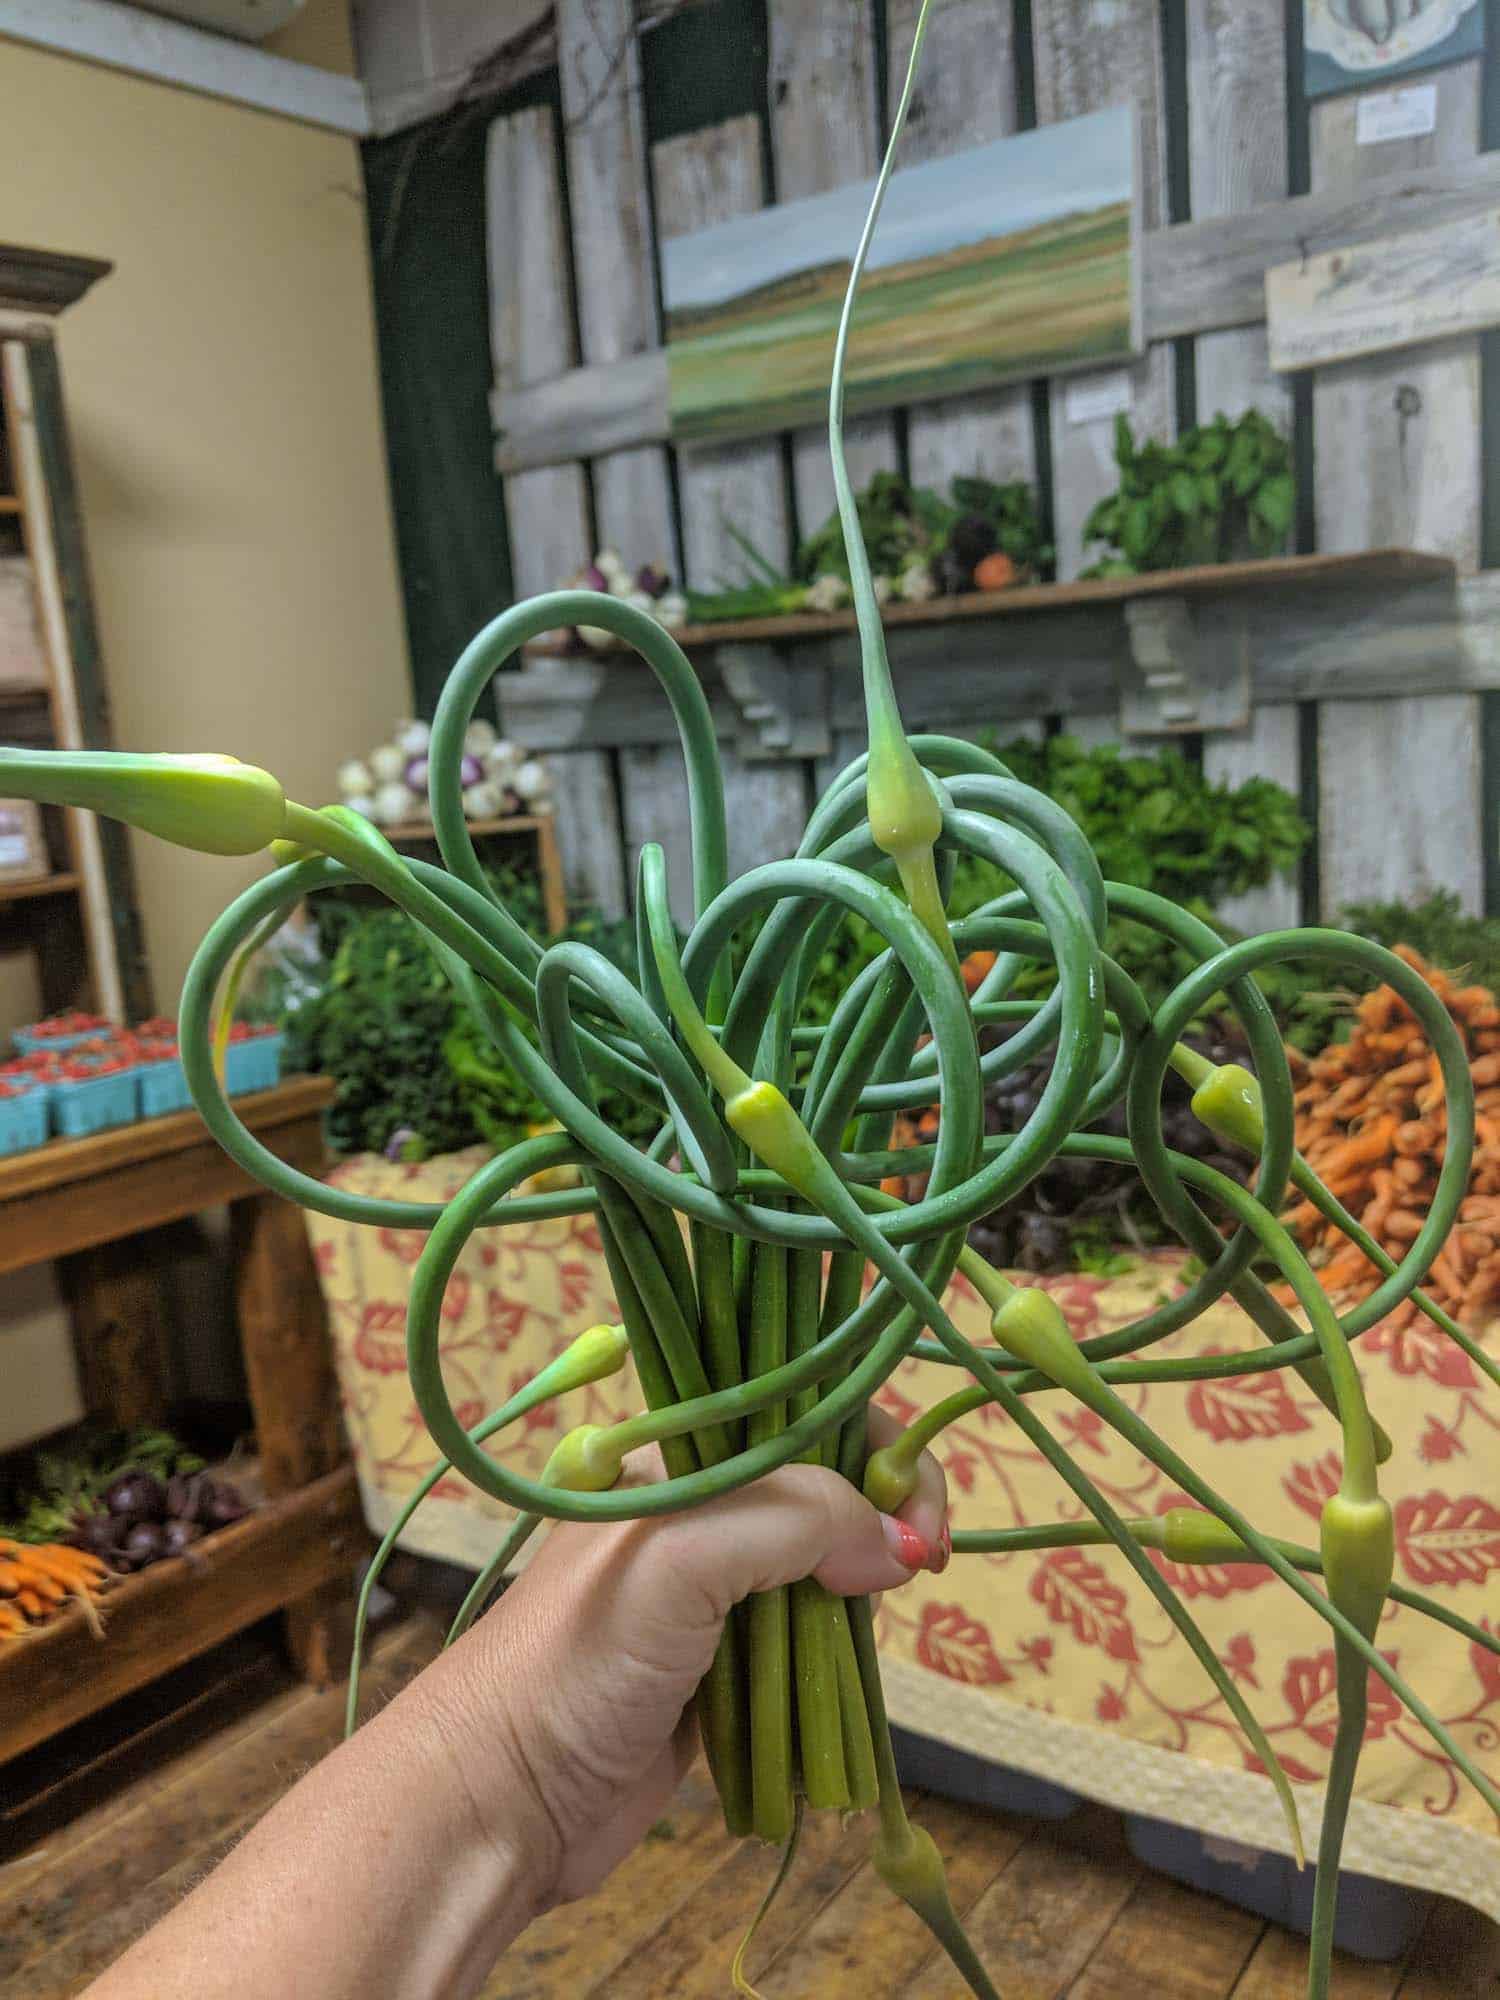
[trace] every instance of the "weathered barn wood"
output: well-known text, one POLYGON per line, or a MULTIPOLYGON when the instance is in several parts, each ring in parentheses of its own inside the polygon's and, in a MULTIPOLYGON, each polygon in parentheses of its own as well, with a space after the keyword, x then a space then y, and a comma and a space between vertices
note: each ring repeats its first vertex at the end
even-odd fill
MULTIPOLYGON (((689 450, 669 446, 653 283, 657 243, 715 220, 871 174, 899 87, 918 0, 770 0, 765 86, 750 78, 739 115, 651 142, 624 0, 563 0, 556 27, 565 132, 542 107, 496 124, 490 161, 496 421, 518 592, 555 584, 602 538, 636 562, 670 548, 670 465, 687 582, 704 589, 748 573, 736 530, 778 564, 833 505, 823 432, 689 450)), ((1167 104, 1160 9, 1149 0, 1031 0, 1027 38, 1009 0, 948 0, 934 15, 905 149, 908 160, 934 157, 1015 129, 1029 74, 1035 116, 1043 123, 1130 98, 1142 111, 1146 209, 1142 280, 1147 356, 1130 371, 1137 434, 1256 405, 1286 423, 1289 385, 1266 365, 1263 277, 1269 264, 1500 207, 1500 155, 1478 155, 1477 64, 1437 71, 1439 126, 1434 138, 1355 147, 1353 95, 1321 101, 1311 113, 1312 192, 1289 200, 1283 0, 1184 0, 1186 101, 1167 104), (1185 139, 1189 220, 1165 227, 1167 127, 1185 139), (1192 338, 1197 411, 1175 411, 1171 340, 1192 338)), ((1500 685, 1500 577, 1418 578, 1375 569, 1354 589, 1328 589, 1294 573, 1216 607, 1191 587, 1158 629, 1248 660, 1248 724, 1203 735, 1205 769, 1231 783, 1259 773, 1295 790, 1316 729, 1322 903, 1453 886, 1476 908, 1483 894, 1479 692, 1500 685), (1385 780, 1396 748, 1434 781, 1394 788, 1385 780)), ((1475 344, 1460 342, 1319 372, 1315 390, 1317 547, 1333 552, 1406 545, 1477 567, 1482 488, 1475 344)), ((1092 741, 1141 740, 1141 636, 1114 601, 1060 598, 1047 610, 1026 593, 1006 613, 891 622, 892 667, 912 724, 978 736, 1060 723, 1092 741)), ((651 837, 668 846, 677 913, 687 916, 686 804, 668 711, 645 670, 613 655, 530 662, 500 688, 507 729, 565 758, 559 826, 573 892, 624 908, 634 854, 651 837)), ((860 747, 862 711, 853 639, 813 624, 751 630, 694 650, 727 759, 736 866, 792 846, 807 797, 860 747)), ((900 455, 919 482, 942 485, 956 472, 1035 476, 1032 393, 1013 389, 862 420, 850 429, 855 484, 900 455)), ((1064 576, 1077 574, 1087 511, 1113 484, 1110 417, 1073 424, 1054 386, 1048 459, 1064 576)), ((1247 928, 1286 923, 1301 914, 1294 885, 1274 883, 1226 912, 1247 928)))

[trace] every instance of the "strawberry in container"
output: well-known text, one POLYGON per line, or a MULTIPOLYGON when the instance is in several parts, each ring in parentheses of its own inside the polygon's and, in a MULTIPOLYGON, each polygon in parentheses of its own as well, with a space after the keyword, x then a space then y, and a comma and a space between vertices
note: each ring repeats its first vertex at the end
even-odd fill
POLYGON ((23 1073, 0 1074, 0 1156, 15 1154, 43 1145, 48 1136, 48 1091, 35 1077, 23 1073))
POLYGON ((12 1039, 17 1049, 23 1054, 45 1050, 60 1051, 72 1048, 112 1031, 112 1025, 105 1016, 73 1009, 14 1031, 12 1039))
POLYGON ((133 1038, 124 1033, 82 1040, 59 1055, 51 1089, 53 1124, 60 1136, 79 1137, 133 1122, 139 1116, 139 1051, 133 1038))

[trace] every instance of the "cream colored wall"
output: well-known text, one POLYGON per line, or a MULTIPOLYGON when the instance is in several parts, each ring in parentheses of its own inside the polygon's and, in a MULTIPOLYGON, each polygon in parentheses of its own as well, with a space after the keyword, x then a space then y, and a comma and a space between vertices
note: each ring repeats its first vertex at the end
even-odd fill
MULTIPOLYGON (((25 46, 0 42, 0 103, 5 107, 6 171, 0 178, 0 240, 111 258, 117 269, 62 320, 60 347, 117 742, 172 750, 225 749, 273 768, 303 800, 327 798, 340 756, 380 740, 407 704, 409 686, 384 464, 359 159, 352 140, 25 46)), ((0 1283, 1 1446, 68 1422, 79 1412, 65 1325, 49 1271, 0 1283)), ((171 1008, 189 954, 209 921, 258 864, 202 859, 138 838, 134 854, 157 998, 171 1008)), ((339 70, 350 68, 346 0, 313 0, 273 50, 339 70)))
MULTIPOLYGON (((7 174, 0 178, 0 239, 111 258, 117 269, 61 321, 60 347, 116 731, 121 746, 228 751, 270 767, 304 800, 327 798, 339 755, 380 740, 407 703, 407 668, 382 447, 361 177, 355 142, 324 131, 18 44, 0 44, 0 100, 6 107, 7 174)), ((214 913, 257 866, 198 859, 137 838, 134 853, 157 997, 170 1007, 192 947, 214 913)))

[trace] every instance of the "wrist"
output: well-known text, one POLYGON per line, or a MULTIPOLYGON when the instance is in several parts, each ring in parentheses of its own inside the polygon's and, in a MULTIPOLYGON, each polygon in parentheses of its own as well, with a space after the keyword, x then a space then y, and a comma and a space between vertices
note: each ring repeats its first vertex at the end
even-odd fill
POLYGON ((456 1864, 465 1869, 472 1863, 480 1879, 492 1881, 494 1892, 493 1925, 505 1932, 501 1947, 556 1902, 565 1846, 542 1787, 524 1750, 510 1704, 496 1702, 493 1691, 514 1679, 476 1632, 434 1664, 408 1692, 421 1705, 412 1725, 431 1795, 442 1803, 446 1841, 457 1849, 456 1864))

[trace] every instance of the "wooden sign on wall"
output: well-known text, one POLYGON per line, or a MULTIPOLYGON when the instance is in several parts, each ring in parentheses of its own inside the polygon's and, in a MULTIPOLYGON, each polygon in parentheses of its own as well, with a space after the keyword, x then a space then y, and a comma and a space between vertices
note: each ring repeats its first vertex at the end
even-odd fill
POLYGON ((1272 268, 1266 275, 1266 296, 1271 364, 1278 371, 1292 371, 1476 332, 1500 323, 1500 208, 1418 232, 1414 231, 1272 268))

